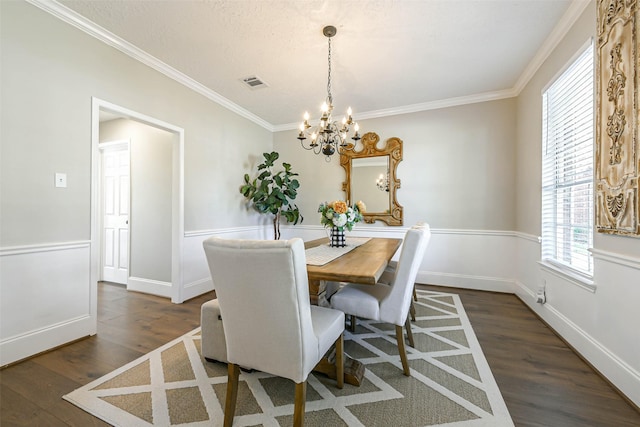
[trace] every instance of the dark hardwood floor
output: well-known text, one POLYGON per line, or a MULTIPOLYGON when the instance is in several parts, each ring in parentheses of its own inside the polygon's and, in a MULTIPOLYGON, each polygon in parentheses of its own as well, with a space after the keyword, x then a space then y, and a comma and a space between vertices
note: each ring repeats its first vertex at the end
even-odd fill
MULTIPOLYGON (((640 426, 640 414, 569 348, 515 296, 477 291, 425 286, 429 289, 441 290, 459 294, 516 426, 548 427, 585 426, 640 426)), ((129 362, 198 326, 201 304, 214 296, 210 293, 178 305, 170 303, 167 299, 127 291, 119 285, 104 283, 99 286, 99 322, 97 335, 32 358, 0 371, 0 423, 2 427, 23 426, 101 426, 106 424, 63 400, 61 396, 129 362)))

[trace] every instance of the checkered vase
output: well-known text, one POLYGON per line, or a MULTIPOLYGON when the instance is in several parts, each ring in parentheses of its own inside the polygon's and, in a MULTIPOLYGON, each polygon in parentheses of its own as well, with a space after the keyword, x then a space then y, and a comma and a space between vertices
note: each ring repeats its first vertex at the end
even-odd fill
POLYGON ((345 247, 346 245, 346 239, 344 230, 340 230, 338 227, 334 227, 331 229, 330 246, 333 247, 345 247))

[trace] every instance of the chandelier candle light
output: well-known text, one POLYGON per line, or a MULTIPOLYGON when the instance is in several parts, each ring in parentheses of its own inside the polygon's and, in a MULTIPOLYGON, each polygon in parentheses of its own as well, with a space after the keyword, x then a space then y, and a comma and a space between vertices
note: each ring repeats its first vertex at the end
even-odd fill
POLYGON ((322 104, 321 111, 322 113, 319 125, 312 127, 309 121, 309 115, 306 111, 304 117, 304 121, 300 126, 300 131, 298 137, 303 148, 311 150, 316 154, 324 154, 327 161, 330 161, 333 154, 341 150, 352 149, 354 145, 346 142, 347 137, 351 130, 352 124, 355 134, 350 138, 357 142, 360 138, 358 124, 353 121, 351 108, 349 107, 347 111, 347 115, 343 117, 341 126, 332 118, 333 104, 333 100, 331 92, 331 38, 337 33, 337 29, 333 26, 325 26, 322 33, 328 38, 328 69, 327 100, 322 104), (306 137, 310 137, 311 142, 307 147, 305 144, 306 137))
POLYGON ((376 181, 376 185, 379 190, 389 192, 389 175, 387 171, 386 176, 384 174, 380 174, 377 180, 376 181))

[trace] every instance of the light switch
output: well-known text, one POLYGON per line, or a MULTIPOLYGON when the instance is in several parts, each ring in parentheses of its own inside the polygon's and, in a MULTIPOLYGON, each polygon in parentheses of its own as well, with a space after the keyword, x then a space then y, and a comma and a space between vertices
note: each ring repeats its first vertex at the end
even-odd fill
POLYGON ((67 186, 67 177, 66 173, 55 173, 55 187, 62 188, 66 188, 67 186))

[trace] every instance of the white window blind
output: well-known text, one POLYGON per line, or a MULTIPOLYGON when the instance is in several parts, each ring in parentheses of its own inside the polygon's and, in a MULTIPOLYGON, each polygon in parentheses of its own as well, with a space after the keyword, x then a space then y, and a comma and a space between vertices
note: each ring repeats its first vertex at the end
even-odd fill
POLYGON ((593 246, 594 213, 593 208, 593 160, 594 94, 593 47, 590 43, 588 48, 553 82, 543 94, 542 213, 542 260, 589 278, 593 276, 592 258, 587 250, 593 246))

